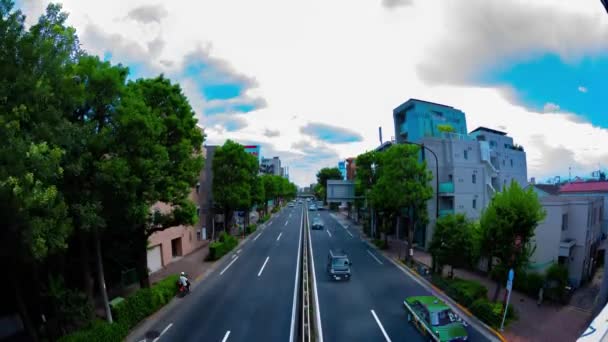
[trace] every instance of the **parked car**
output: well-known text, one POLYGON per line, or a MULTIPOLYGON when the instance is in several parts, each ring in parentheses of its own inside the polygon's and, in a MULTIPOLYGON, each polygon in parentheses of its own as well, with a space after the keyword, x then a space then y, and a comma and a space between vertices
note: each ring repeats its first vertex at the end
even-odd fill
POLYGON ((311 227, 313 230, 317 229, 322 230, 324 227, 324 223, 320 217, 315 217, 313 220, 311 227))
POLYGON ((464 341, 468 340, 468 334, 465 328, 466 324, 449 306, 435 296, 412 296, 405 299, 403 303, 407 312, 407 316, 408 322, 412 322, 422 333, 425 337, 428 333, 431 337, 431 341, 464 341))
POLYGON ((349 258, 346 252, 342 250, 330 250, 328 254, 327 261, 327 271, 330 278, 334 280, 350 280, 351 276, 351 269, 352 263, 349 258))
POLYGON ((309 206, 309 211, 316 211, 317 209, 317 208, 314 204, 309 206))

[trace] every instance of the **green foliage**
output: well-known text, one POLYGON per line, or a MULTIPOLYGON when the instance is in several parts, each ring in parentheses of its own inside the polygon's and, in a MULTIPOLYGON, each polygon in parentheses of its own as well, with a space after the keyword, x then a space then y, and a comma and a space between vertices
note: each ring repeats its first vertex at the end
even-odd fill
POLYGON ((525 293, 530 296, 535 297, 537 296, 540 288, 544 286, 545 280, 545 275, 535 272, 526 272, 522 270, 517 272, 514 280, 513 287, 518 291, 525 293))
POLYGON ((566 266, 557 264, 553 264, 547 269, 546 274, 547 289, 545 294, 548 299, 555 301, 560 301, 564 300, 565 288, 568 284, 568 270, 566 266))
POLYGON ((177 275, 173 275, 166 278, 149 288, 140 289, 113 308, 113 314, 116 322, 112 324, 105 322, 95 322, 91 327, 73 333, 63 337, 58 341, 63 342, 94 342, 116 341, 123 340, 128 334, 129 330, 136 326, 139 322, 165 305, 174 297, 176 289, 177 275))
POLYGON ((450 297, 466 307, 470 307, 474 301, 481 298, 486 299, 487 297, 487 288, 477 281, 460 279, 459 278, 449 279, 443 278, 435 274, 432 279, 433 283, 442 289, 450 297))
POLYGON ((257 224, 251 224, 246 227, 246 234, 250 234, 256 231, 257 227, 257 224))
POLYGON ((534 235, 535 228, 546 216, 535 192, 531 189, 523 189, 518 183, 513 181, 510 186, 497 193, 492 199, 491 203, 482 214, 479 229, 476 233, 477 249, 480 255, 489 259, 493 257, 498 259, 497 271, 500 273, 499 280, 503 280, 509 268, 519 269, 526 265, 529 257, 534 247, 530 245, 530 240, 534 235))
POLYGON ((317 183, 318 187, 315 191, 317 197, 324 201, 326 200, 327 180, 339 180, 343 178, 340 170, 336 167, 332 168, 323 168, 317 172, 317 183))
POLYGON ((71 289, 67 287, 63 278, 61 275, 56 276, 50 275, 43 295, 48 298, 52 303, 53 311, 53 317, 57 318, 60 325, 64 327, 74 323, 78 324, 87 321, 93 309, 87 299, 85 294, 75 289, 71 289))
POLYGON ((274 213, 278 213, 276 212, 280 211, 281 208, 278 204, 274 206, 271 212, 274 213))
MULTIPOLYGON (((258 171, 258 163, 257 158, 246 152, 243 146, 231 140, 227 140, 222 146, 217 149, 214 155, 213 170, 214 178, 212 191, 215 202, 220 208, 230 215, 236 210, 249 210, 252 206, 252 186, 258 171)), ((231 222, 231 217, 226 217, 227 222, 231 222)))
MULTIPOLYGON (((487 324, 495 328, 499 328, 502 321, 503 308, 503 304, 500 302, 496 302, 494 303, 484 298, 480 298, 475 300, 470 307, 471 312, 478 318, 487 324)), ((514 307, 511 303, 508 307, 505 325, 506 326, 509 322, 517 319, 517 314, 514 307)))
POLYGON ((221 232, 219 236, 219 241, 213 242, 209 245, 209 260, 218 260, 224 255, 228 253, 238 245, 238 241, 236 237, 230 235, 225 232, 221 232))
POLYGON ((450 133, 456 132, 455 131, 454 127, 448 124, 439 124, 441 125, 437 125, 437 129, 441 132, 450 133))
POLYGON ((456 214, 442 217, 438 219, 436 225, 430 245, 429 250, 433 258, 434 262, 438 264, 440 268, 444 265, 448 264, 455 268, 469 266, 472 262, 473 238, 473 224, 462 214, 456 214))
POLYGON ((381 239, 374 239, 373 241, 374 245, 375 245, 382 250, 384 250, 388 249, 388 246, 385 240, 381 239))

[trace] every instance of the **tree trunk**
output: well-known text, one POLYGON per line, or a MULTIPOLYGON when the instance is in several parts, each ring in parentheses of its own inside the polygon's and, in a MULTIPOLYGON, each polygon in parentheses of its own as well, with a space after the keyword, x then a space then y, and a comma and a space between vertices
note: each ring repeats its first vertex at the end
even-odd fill
POLYGON ((412 259, 411 251, 413 247, 413 222, 412 211, 410 207, 408 218, 408 250, 406 256, 406 260, 411 264, 413 260, 412 259))
POLYGON ((99 289, 101 294, 104 307, 106 314, 106 319, 109 324, 113 322, 111 310, 110 309, 105 280, 104 273, 103 265, 101 248, 101 244, 98 231, 95 228, 94 234, 95 246, 96 260, 98 277, 99 289))
POLYGON ((501 288, 501 281, 499 280, 497 281, 496 282, 496 286, 495 291, 493 297, 493 301, 496 302, 498 298, 501 288))
POLYGON ((90 255, 89 250, 90 248, 87 234, 83 230, 79 229, 78 234, 79 236, 81 263, 84 289, 87 300, 88 303, 92 309, 89 313, 89 319, 92 320, 94 319, 94 285, 93 276, 90 263, 90 255))
POLYGON ((17 283, 17 277, 13 276, 10 276, 11 281, 15 292, 15 297, 17 305, 18 310, 25 327, 27 333, 31 340, 35 342, 39 340, 36 327, 34 325, 29 315, 21 290, 21 285, 17 283))
MULTIPOLYGON (((148 238, 145 233, 138 233, 136 237, 137 259, 137 271, 141 289, 142 288, 149 288, 150 286, 149 274, 147 264, 147 246, 148 238)), ((142 232, 144 228, 138 228, 138 231, 142 232)))

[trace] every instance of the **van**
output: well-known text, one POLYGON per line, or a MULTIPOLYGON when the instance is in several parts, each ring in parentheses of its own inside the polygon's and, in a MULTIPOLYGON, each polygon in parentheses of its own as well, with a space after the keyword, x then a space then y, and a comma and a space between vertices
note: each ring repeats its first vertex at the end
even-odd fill
POLYGON ((327 261, 327 271, 330 279, 335 280, 350 280, 351 276, 351 269, 352 263, 348 257, 348 255, 342 250, 330 250, 328 254, 327 261))

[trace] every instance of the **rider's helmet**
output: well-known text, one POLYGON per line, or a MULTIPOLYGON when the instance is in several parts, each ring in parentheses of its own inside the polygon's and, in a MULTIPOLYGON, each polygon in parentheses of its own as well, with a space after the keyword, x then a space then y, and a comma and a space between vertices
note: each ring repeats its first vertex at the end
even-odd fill
POLYGON ((181 276, 184 276, 185 278, 186 274, 185 272, 181 272, 181 276))

